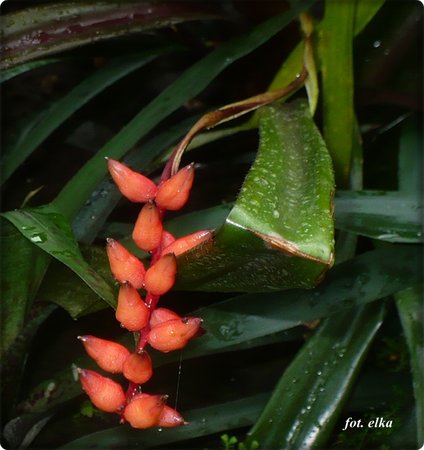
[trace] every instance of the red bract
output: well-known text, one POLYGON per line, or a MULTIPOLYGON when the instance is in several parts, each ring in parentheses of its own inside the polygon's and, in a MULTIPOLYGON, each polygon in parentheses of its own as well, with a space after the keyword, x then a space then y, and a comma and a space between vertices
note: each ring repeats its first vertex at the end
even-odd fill
POLYGON ((190 250, 201 243, 210 239, 213 234, 213 230, 202 230, 197 232, 196 232, 178 239, 166 247, 164 247, 162 254, 172 253, 177 256, 190 250))
POLYGON ((162 238, 162 233, 163 229, 161 215, 157 207, 153 202, 150 202, 145 204, 138 216, 133 232, 132 237, 137 246, 143 250, 147 251, 151 251, 160 246, 162 238))
POLYGON ((175 282, 177 266, 175 254, 167 254, 163 256, 154 264, 148 269, 145 275, 144 285, 146 290, 150 292, 154 295, 162 295, 169 291, 173 286, 175 282))
POLYGON ((158 425, 159 419, 166 402, 168 396, 158 395, 152 395, 143 393, 134 396, 124 410, 124 417, 130 424, 133 428, 143 429, 152 427, 158 425))
POLYGON ((163 410, 159 417, 158 426, 163 427, 175 427, 180 426, 185 424, 184 418, 183 418, 181 414, 174 409, 166 405, 165 405, 163 410))
POLYGON ((145 271, 143 263, 116 240, 109 238, 107 240, 107 253, 111 270, 114 276, 120 283, 129 282, 134 288, 139 289, 143 286, 145 271))
POLYGON ((98 338, 90 335, 78 337, 82 342, 89 356, 94 359, 99 366, 106 371, 112 373, 122 373, 124 362, 130 354, 129 350, 120 344, 111 341, 98 338))
POLYGON ((163 352, 167 352, 183 348, 187 344, 189 340, 197 334, 202 323, 202 319, 194 317, 186 317, 186 318, 170 320, 159 324, 152 328, 148 336, 148 341, 151 346, 156 349, 163 352))
POLYGON ((132 170, 123 164, 115 160, 107 159, 108 163, 108 168, 111 175, 121 193, 129 200, 133 202, 139 202, 144 203, 154 198, 157 192, 157 187, 150 179, 132 170))
POLYGON ((130 331, 138 331, 145 327, 149 320, 149 309, 142 299, 137 290, 128 283, 124 283, 120 288, 117 307, 115 315, 117 320, 120 322, 123 327, 130 331))
POLYGON ((156 308, 160 297, 171 289, 175 283, 177 267, 176 257, 212 237, 212 231, 203 230, 176 240, 172 234, 163 229, 163 216, 165 211, 179 209, 186 203, 194 179, 194 168, 192 164, 182 169, 169 179, 162 182, 159 188, 149 179, 114 160, 108 160, 108 166, 111 174, 121 192, 131 201, 146 203, 140 211, 132 236, 137 246, 151 254, 150 266, 147 271, 140 260, 114 239, 107 239, 107 253, 112 273, 121 284, 115 316, 124 328, 137 333, 138 342, 133 353, 120 344, 89 335, 80 337, 88 354, 105 370, 114 373, 121 373, 130 382, 126 394, 120 385, 108 378, 89 370, 79 369, 81 384, 95 406, 104 411, 117 413, 133 427, 142 429, 156 426, 165 427, 175 427, 185 424, 183 417, 176 410, 165 405, 167 396, 138 393, 140 386, 150 380, 153 370, 151 358, 144 348, 148 342, 155 349, 166 352, 184 347, 190 339, 198 334, 202 320, 194 317, 181 318, 177 313, 165 308, 156 308), (146 289, 145 302, 137 290, 142 288, 146 289))
POLYGON ((181 319, 179 315, 172 311, 166 308, 156 308, 152 313, 150 319, 150 327, 152 328, 159 324, 170 320, 181 319))
POLYGON ((125 361, 123 365, 123 373, 126 378, 130 381, 137 384, 142 384, 147 382, 151 377, 153 373, 152 362, 150 357, 146 351, 142 351, 141 353, 132 353, 125 361))
POLYGON ((116 382, 93 371, 85 369, 78 369, 80 381, 83 388, 90 398, 93 404, 99 409, 106 412, 118 412, 125 404, 126 400, 124 392, 121 386, 116 382))
POLYGON ((156 203, 160 208, 168 210, 180 210, 187 202, 194 179, 194 164, 191 164, 178 171, 174 176, 159 185, 155 200, 156 203))

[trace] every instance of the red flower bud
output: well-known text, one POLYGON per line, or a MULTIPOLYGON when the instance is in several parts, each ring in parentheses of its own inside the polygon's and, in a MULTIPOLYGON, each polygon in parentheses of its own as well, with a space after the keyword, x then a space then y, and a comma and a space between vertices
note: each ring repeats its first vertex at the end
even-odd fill
POLYGON ((165 230, 163 230, 162 236, 162 240, 161 245, 163 249, 173 243, 176 239, 172 234, 165 230))
POLYGON ((133 231, 132 238, 138 247, 146 251, 151 251, 158 247, 161 243, 162 234, 163 228, 161 216, 157 207, 153 202, 147 202, 140 212, 133 231))
POLYGON ((165 248, 162 252, 162 254, 173 253, 177 256, 190 250, 196 246, 212 237, 213 231, 211 230, 202 230, 192 234, 182 237, 176 240, 165 248))
POLYGON ((111 341, 98 338, 90 335, 78 337, 82 342, 89 356, 94 359, 99 366, 106 371, 113 373, 122 373, 124 362, 130 354, 128 349, 120 344, 111 341))
POLYGON ((167 321, 153 327, 149 333, 148 337, 148 341, 151 346, 156 349, 163 352, 167 352, 183 348, 187 344, 189 339, 195 336, 198 332, 203 321, 199 318, 193 317, 186 317, 188 318, 176 319, 167 321))
POLYGON ((173 176, 159 185, 157 194, 155 200, 156 203, 160 208, 168 210, 178 210, 184 206, 188 199, 194 178, 194 164, 190 164, 179 171, 173 176))
POLYGON ((83 388, 90 398, 93 404, 99 409, 106 412, 118 412, 125 404, 126 400, 124 392, 121 386, 116 382, 93 371, 85 369, 78 369, 80 380, 83 388))
POLYGON ((171 320, 180 319, 181 321, 181 317, 176 313, 166 308, 157 308, 151 313, 150 320, 150 327, 152 328, 161 323, 171 320))
POLYGON ((145 271, 143 263, 116 240, 108 238, 106 248, 111 270, 114 276, 120 283, 129 282, 134 288, 139 289, 143 286, 145 271))
POLYGON ((129 200, 133 202, 146 202, 149 200, 154 198, 157 192, 157 186, 148 178, 132 170, 123 164, 115 160, 108 159, 108 168, 111 175, 121 193, 129 200))
POLYGON ((186 424, 186 423, 180 413, 179 413, 174 409, 166 405, 165 405, 159 418, 158 426, 161 427, 176 427, 181 426, 186 424))
POLYGON ((132 353, 125 361, 123 365, 123 373, 126 378, 136 384, 142 384, 147 382, 151 377, 153 373, 152 363, 151 359, 149 355, 145 350, 140 353, 132 353))
POLYGON ((130 402, 126 407, 124 411, 124 417, 130 424, 134 428, 143 429, 152 427, 158 425, 159 418, 164 408, 167 396, 153 395, 143 393, 134 396, 130 402))
POLYGON ((115 315, 117 320, 129 331, 139 331, 147 325, 149 318, 149 309, 135 288, 128 283, 124 283, 120 288, 117 307, 115 315))
POLYGON ((173 286, 175 282, 177 266, 175 254, 167 254, 163 256, 146 271, 144 283, 145 289, 154 295, 162 295, 169 291, 173 286))

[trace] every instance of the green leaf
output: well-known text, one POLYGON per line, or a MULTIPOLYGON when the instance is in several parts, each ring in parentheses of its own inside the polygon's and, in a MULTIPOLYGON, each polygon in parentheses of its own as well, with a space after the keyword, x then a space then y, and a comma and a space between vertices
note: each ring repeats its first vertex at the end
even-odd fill
POLYGON ((86 78, 66 95, 52 104, 49 108, 34 116, 31 120, 27 121, 25 128, 18 130, 5 147, 3 151, 2 162, 3 166, 2 179, 4 183, 26 158, 57 128, 68 118, 91 99, 116 81, 151 61, 158 56, 175 48, 174 47, 156 49, 133 55, 121 57, 111 61, 103 68, 94 72, 91 76, 86 78))
MULTIPOLYGON (((66 266, 58 261, 52 261, 45 278, 37 294, 37 300, 39 301, 55 303, 65 309, 73 318, 77 318, 105 308, 109 306, 98 295, 98 294, 75 273, 66 266)), ((104 247, 90 246, 84 246, 81 249, 84 260, 112 287, 113 297, 116 299, 118 295, 118 286, 115 282, 111 274, 106 252, 104 247)))
POLYGON ((355 9, 355 2, 351 1, 341 3, 334 0, 330 0, 325 3, 325 16, 319 28, 319 43, 318 47, 321 59, 324 136, 334 163, 336 179, 339 186, 346 186, 350 171, 353 132, 354 128, 353 86, 353 59, 352 44, 354 33, 355 9))
POLYGON ((48 205, 37 208, 17 210, 1 214, 8 220, 33 244, 64 264, 72 270, 103 299, 111 306, 115 306, 115 301, 114 294, 111 288, 99 274, 89 265, 84 260, 67 221, 57 210, 53 205, 48 205))
POLYGON ((185 419, 190 423, 185 426, 172 429, 154 429, 141 431, 125 427, 116 427, 94 433, 75 440, 59 448, 61 449, 104 448, 113 448, 117 445, 121 448, 148 448, 152 446, 163 445, 212 434, 225 430, 250 425, 257 416, 266 398, 264 393, 221 404, 197 409, 187 412, 185 419))
POLYGON ((1 219, 0 235, 2 252, 1 265, 2 320, 1 335, 1 354, 5 353, 20 334, 22 330, 36 292, 47 268, 48 256, 39 249, 33 249, 33 245, 24 238, 18 230, 5 220, 1 219))
POLYGON ((406 195, 414 197, 419 197, 422 192, 423 180, 423 167, 422 144, 422 134, 419 123, 416 119, 410 119, 404 123, 402 128, 399 146, 399 161, 398 178, 399 190, 406 195))
POLYGON ((409 348, 414 392, 416 403, 416 410, 417 448, 421 448, 424 443, 424 382, 423 378, 424 370, 424 338, 423 325, 424 321, 423 308, 423 285, 411 288, 398 292, 395 296, 398 311, 401 321, 405 337, 409 348))
POLYGON ((335 204, 336 218, 336 228, 377 239, 391 242, 416 243, 423 241, 422 232, 422 219, 423 205, 419 198, 408 196, 402 192, 374 191, 338 191, 335 204))
POLYGON ((6 70, 1 71, 0 76, 0 84, 19 75, 28 71, 47 65, 52 64, 60 60, 59 58, 51 58, 47 59, 44 59, 26 63, 6 70))
POLYGON ((202 19, 218 19, 218 14, 206 5, 169 2, 159 2, 151 3, 128 1, 112 1, 95 3, 80 0, 79 2, 65 2, 26 8, 14 13, 7 14, 3 18, 2 41, 2 49, 3 57, 0 65, 2 69, 22 63, 29 60, 70 49, 97 41, 167 26, 189 20, 202 19))
POLYGON ((301 10, 312 4, 314 0, 307 0, 286 13, 275 16, 262 23, 245 35, 239 36, 218 48, 186 70, 176 81, 163 91, 150 103, 144 108, 91 159, 68 183, 61 192, 56 201, 57 205, 68 217, 73 218, 106 174, 105 156, 116 159, 120 159, 143 137, 155 126, 179 107, 204 89, 217 75, 234 62, 252 51, 268 40, 292 21, 301 10))
POLYGON ((271 397, 257 422, 249 433, 247 442, 258 441, 261 449, 278 448, 324 448, 356 378, 371 342, 382 323, 383 318, 384 304, 380 303, 355 310, 350 310, 326 320, 298 353, 277 384, 271 397))
POLYGON ((246 178, 238 198, 225 223, 213 240, 179 257, 178 287, 186 289, 224 291, 242 291, 249 292, 298 287, 310 287, 316 284, 333 261, 333 222, 332 215, 333 175, 330 158, 318 130, 313 123, 307 104, 303 102, 263 108, 260 117, 260 146, 257 158, 246 178))

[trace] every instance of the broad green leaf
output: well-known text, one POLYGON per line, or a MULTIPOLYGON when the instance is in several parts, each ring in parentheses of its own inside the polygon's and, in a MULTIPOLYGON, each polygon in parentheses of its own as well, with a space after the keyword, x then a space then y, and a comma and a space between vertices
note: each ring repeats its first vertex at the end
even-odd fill
POLYGON ((416 410, 417 448, 421 448, 424 443, 424 382, 423 378, 424 370, 424 338, 423 325, 424 321, 423 308, 423 285, 398 292, 395 296, 397 307, 408 346, 410 354, 410 361, 413 379, 413 385, 416 404, 416 410))
POLYGON ((78 245, 73 236, 71 229, 64 216, 60 214, 54 206, 50 205, 46 205, 38 208, 17 210, 4 213, 1 215, 11 222, 30 242, 67 266, 72 270, 102 298, 111 306, 115 306, 115 301, 114 294, 109 284, 89 265, 84 260, 79 249, 78 245))
POLYGON ((377 239, 392 242, 415 243, 423 241, 422 232, 422 217, 423 205, 419 198, 408 196, 402 192, 374 191, 338 191, 335 204, 336 228, 377 239))
POLYGON ((59 448, 61 449, 104 448, 136 448, 148 448, 152 446, 163 445, 184 440, 216 433, 224 430, 238 428, 250 425, 257 416, 266 398, 264 393, 221 404, 197 409, 187 412, 185 419, 190 423, 185 426, 172 429, 165 429, 137 430, 122 426, 100 431, 73 441, 59 448))
POLYGON ((51 58, 47 59, 44 59, 26 63, 0 72, 0 84, 19 75, 28 71, 47 65, 52 64, 60 60, 57 58, 51 58))
POLYGON ((261 449, 280 448, 294 448, 301 449, 324 448, 356 378, 371 342, 383 321, 384 304, 380 303, 355 310, 349 310, 337 316, 329 318, 323 323, 313 337, 309 339, 286 370, 276 386, 272 395, 260 417, 248 434, 248 442, 258 441, 261 449))
POLYGON ((179 107, 200 92, 220 73, 231 64, 252 51, 268 40, 286 26, 302 10, 312 4, 314 0, 308 0, 285 13, 275 16, 262 23, 245 35, 237 37, 218 48, 186 70, 178 79, 162 92, 150 103, 144 108, 91 159, 68 183, 61 192, 56 201, 57 205, 69 218, 73 218, 106 174, 105 156, 116 159, 120 159, 143 137, 155 126, 179 107))
POLYGON ((328 0, 325 4, 325 15, 318 32, 319 40, 318 47, 321 61, 324 133, 325 139, 334 163, 336 178, 339 186, 346 186, 350 170, 354 121, 353 94, 353 65, 352 44, 354 33, 355 9, 355 2, 351 1, 341 3, 334 0, 328 0))
POLYGON ((36 6, 5 15, 2 24, 2 49, 3 57, 0 65, 2 69, 16 65, 32 59, 67 50, 97 41, 167 26, 190 20, 198 19, 202 20, 219 18, 218 13, 206 5, 192 3, 162 2, 148 3, 123 0, 94 3, 89 1, 67 2, 36 6))
POLYGON ((118 80, 151 61, 155 58, 175 48, 170 47, 151 50, 141 53, 117 58, 108 63, 105 67, 96 71, 86 78, 66 95, 52 104, 49 108, 29 120, 24 129, 16 130, 13 137, 9 137, 9 141, 3 150, 2 162, 3 166, 2 173, 2 182, 6 181, 20 165, 46 138, 68 118, 91 99, 118 80))
MULTIPOLYGON (((337 265, 330 271, 325 281, 313 290, 294 290, 261 294, 249 294, 237 296, 195 311, 191 314, 203 318, 206 335, 191 342, 184 351, 184 359, 232 350, 236 350, 236 346, 257 339, 295 328, 307 322, 339 313, 351 308, 360 306, 384 297, 419 283, 422 278, 420 267, 421 259, 420 249, 412 246, 397 246, 367 253, 337 265)), ((70 369, 57 374, 34 390, 23 409, 27 412, 38 412, 74 397, 80 393, 80 386, 73 381, 70 369), (55 398, 44 398, 41 394, 52 381, 56 385, 55 398)), ((177 361, 180 356, 175 353, 169 353, 166 358, 159 358, 158 363, 177 361)), ((82 365, 88 366, 92 361, 86 358, 82 365)))
POLYGON ((224 225, 217 233, 213 240, 179 257, 178 287, 187 289, 225 291, 259 291, 298 287, 310 287, 316 284, 333 261, 333 234, 332 201, 334 183, 331 162, 323 140, 313 122, 307 105, 303 101, 288 105, 264 107, 260 117, 260 146, 257 158, 247 176, 237 200, 224 225))
POLYGON ((34 249, 31 243, 26 240, 15 227, 4 219, 1 219, 1 248, 2 252, 1 263, 2 320, 1 333, 1 354, 5 353, 22 331, 34 297, 46 270, 48 258, 46 254, 38 249, 34 249))

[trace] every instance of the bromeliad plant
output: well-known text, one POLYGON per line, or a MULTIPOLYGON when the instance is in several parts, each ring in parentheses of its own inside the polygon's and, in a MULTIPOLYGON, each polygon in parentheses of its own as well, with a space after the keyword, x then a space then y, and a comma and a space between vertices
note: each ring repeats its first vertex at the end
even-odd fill
POLYGON ((130 383, 125 394, 120 384, 91 370, 78 369, 81 383, 94 405, 102 411, 119 413, 122 422, 128 421, 132 427, 141 429, 155 426, 164 427, 175 427, 185 424, 183 417, 174 409, 166 405, 167 395, 152 395, 141 391, 141 385, 149 381, 153 373, 151 357, 145 348, 147 344, 159 351, 166 352, 181 349, 187 345, 188 341, 199 333, 202 319, 197 317, 181 317, 169 309, 157 307, 160 297, 170 290, 175 282, 177 267, 176 256, 211 238, 211 230, 203 230, 182 238, 177 239, 163 228, 164 213, 168 210, 177 211, 187 203, 194 178, 194 165, 190 164, 168 178, 164 176, 157 187, 154 182, 117 161, 108 159, 109 172, 123 195, 132 202, 145 203, 138 216, 132 235, 137 246, 151 255, 150 267, 146 270, 142 262, 117 241, 111 238, 107 239, 107 252, 111 270, 116 280, 121 284, 116 311, 116 318, 124 329, 138 333, 138 341, 133 353, 121 344, 91 336, 80 336, 86 351, 103 370, 112 373, 122 373, 130 383), (141 289, 145 290, 145 301, 137 291, 141 289))
POLYGON ((418 448, 423 443, 422 322, 422 156, 419 117, 420 74, 419 25, 423 15, 418 2, 387 2, 383 0, 256 2, 210 2, 59 0, 28 8, 12 0, 2 3, 2 75, 5 140, 1 157, 5 212, 1 213, 1 279, 2 445, 7 448, 146 448, 162 446, 217 448, 222 432, 224 448, 252 449, 289 448, 418 448), (177 178, 190 179, 194 166, 178 170, 185 148, 195 154, 181 165, 196 160, 196 187, 185 213, 164 214, 181 196, 165 186, 177 178), (392 430, 343 430, 347 418, 374 420, 376 416, 393 419, 392 430), (257 108, 250 118, 206 133, 201 131, 257 108), (162 392, 172 395, 176 383, 175 409, 167 406, 162 392), (214 111, 216 106, 266 91, 262 94, 214 111), (117 425, 116 414, 132 426, 117 425), (108 167, 124 198, 108 176, 108 167))

